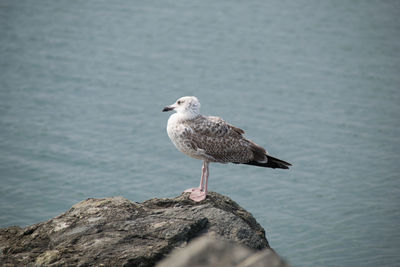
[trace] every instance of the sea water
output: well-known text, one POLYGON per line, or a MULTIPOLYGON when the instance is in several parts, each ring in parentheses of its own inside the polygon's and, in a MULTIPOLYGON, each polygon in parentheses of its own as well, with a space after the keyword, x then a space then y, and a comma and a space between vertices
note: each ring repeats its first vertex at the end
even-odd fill
POLYGON ((165 129, 169 114, 160 111, 183 95, 195 95, 201 100, 203 114, 220 116, 230 123, 245 130, 248 138, 265 147, 270 154, 293 164, 291 170, 275 170, 242 165, 210 164, 209 189, 228 196, 252 213, 264 228, 271 246, 294 266, 398 266, 400 259, 400 21, 400 5, 398 1, 99 1, 55 1, 1 0, 0 9, 0 226, 27 225, 47 220, 65 211, 77 202, 90 197, 122 196, 138 202, 155 197, 175 197, 185 189, 198 185, 202 163, 178 152, 169 140, 165 129))

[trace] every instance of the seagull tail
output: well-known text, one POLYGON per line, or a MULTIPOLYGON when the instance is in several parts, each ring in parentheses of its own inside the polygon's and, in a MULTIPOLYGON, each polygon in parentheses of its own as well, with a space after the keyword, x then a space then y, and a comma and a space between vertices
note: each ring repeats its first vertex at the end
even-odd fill
POLYGON ((267 159, 267 161, 266 162, 262 162, 254 160, 246 163, 242 163, 244 164, 262 167, 276 168, 285 169, 289 169, 289 166, 293 166, 291 164, 287 162, 271 156, 267 155, 265 155, 267 159))

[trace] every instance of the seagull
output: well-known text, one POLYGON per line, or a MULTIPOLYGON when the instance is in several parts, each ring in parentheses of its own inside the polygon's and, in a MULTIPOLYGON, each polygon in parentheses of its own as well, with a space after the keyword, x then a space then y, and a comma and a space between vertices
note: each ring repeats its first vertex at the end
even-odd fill
POLYGON ((168 136, 179 151, 193 158, 198 159, 203 161, 201 178, 199 187, 191 188, 183 192, 190 192, 190 199, 199 202, 205 199, 207 195, 208 180, 209 174, 209 162, 244 164, 262 167, 288 169, 291 164, 269 155, 266 150, 252 141, 247 139, 243 136, 245 132, 241 129, 234 126, 224 121, 222 118, 213 116, 204 116, 200 114, 200 101, 194 96, 186 96, 178 99, 174 104, 164 107, 162 111, 177 111, 169 117, 167 127, 168 136))

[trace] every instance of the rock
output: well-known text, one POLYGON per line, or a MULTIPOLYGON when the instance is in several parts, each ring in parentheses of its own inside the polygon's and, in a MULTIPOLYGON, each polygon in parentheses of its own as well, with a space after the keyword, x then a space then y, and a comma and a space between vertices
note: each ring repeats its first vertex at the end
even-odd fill
POLYGON ((157 264, 157 267, 207 267, 217 266, 232 267, 289 267, 272 249, 267 248, 261 251, 256 251, 235 243, 224 240, 215 239, 205 235, 189 243, 187 247, 179 249, 180 248, 175 249, 172 254, 157 264))
POLYGON ((185 247, 189 241, 203 234, 224 240, 229 240, 250 248, 259 250, 269 248, 264 229, 257 223, 253 216, 229 198, 214 192, 210 192, 206 200, 199 203, 194 202, 188 198, 188 192, 172 199, 151 199, 141 203, 135 203, 121 197, 117 197, 101 199, 88 199, 76 204, 68 211, 46 222, 39 223, 25 228, 11 227, 0 229, 0 266, 153 266, 175 248, 185 247))

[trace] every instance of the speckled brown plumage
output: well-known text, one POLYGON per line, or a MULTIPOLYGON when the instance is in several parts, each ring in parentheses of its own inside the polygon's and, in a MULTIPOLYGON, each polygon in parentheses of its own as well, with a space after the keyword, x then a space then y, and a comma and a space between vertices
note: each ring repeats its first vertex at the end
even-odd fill
POLYGON ((257 145, 243 136, 244 131, 227 123, 219 117, 207 117, 199 115, 196 118, 182 121, 183 130, 180 132, 176 141, 185 143, 187 147, 187 150, 203 150, 206 159, 212 162, 229 163, 227 162, 246 163, 253 160, 260 161, 266 161, 265 155, 266 151, 261 147, 257 145))

